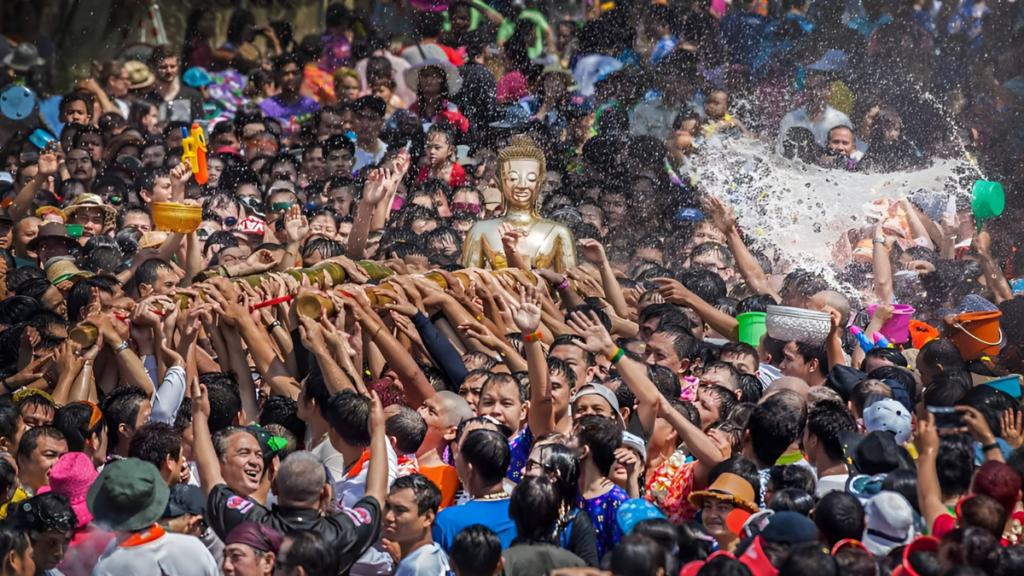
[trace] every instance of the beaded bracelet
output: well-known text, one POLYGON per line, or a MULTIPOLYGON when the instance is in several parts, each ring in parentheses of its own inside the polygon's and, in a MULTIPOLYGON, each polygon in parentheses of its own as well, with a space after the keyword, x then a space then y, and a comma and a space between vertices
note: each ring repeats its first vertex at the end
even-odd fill
POLYGON ((542 336, 540 330, 538 330, 533 333, 526 335, 522 338, 526 342, 536 342, 540 341, 542 336))

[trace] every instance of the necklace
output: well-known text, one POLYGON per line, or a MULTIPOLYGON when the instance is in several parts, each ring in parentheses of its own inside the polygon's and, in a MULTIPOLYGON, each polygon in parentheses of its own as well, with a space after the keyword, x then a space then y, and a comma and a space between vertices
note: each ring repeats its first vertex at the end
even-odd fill
POLYGON ((503 499, 510 498, 510 496, 504 489, 500 492, 496 493, 472 498, 472 500, 477 501, 488 501, 499 500, 503 499))

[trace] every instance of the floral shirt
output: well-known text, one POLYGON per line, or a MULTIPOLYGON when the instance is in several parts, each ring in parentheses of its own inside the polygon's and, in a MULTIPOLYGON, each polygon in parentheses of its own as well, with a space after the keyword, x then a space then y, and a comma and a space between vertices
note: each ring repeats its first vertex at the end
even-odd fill
POLYGON ((660 509, 673 524, 679 525, 691 522, 697 512, 697 508, 690 504, 688 498, 693 489, 693 469, 696 462, 687 456, 686 451, 678 450, 673 453, 671 457, 661 464, 647 480, 645 498, 660 509))
POLYGON ((597 549, 599 558, 616 546, 623 535, 617 521, 617 511, 622 502, 629 500, 628 494, 616 485, 608 492, 593 499, 584 499, 581 493, 576 496, 576 506, 587 511, 597 533, 597 549))
POLYGON ((510 462, 506 477, 510 480, 518 484, 524 477, 524 470, 534 443, 534 437, 528 425, 513 436, 509 441, 509 446, 511 454, 510 462))
POLYGON ((333 73, 337 68, 348 66, 351 56, 351 44, 345 36, 324 35, 322 38, 323 44, 323 53, 318 63, 320 68, 325 71, 333 73))

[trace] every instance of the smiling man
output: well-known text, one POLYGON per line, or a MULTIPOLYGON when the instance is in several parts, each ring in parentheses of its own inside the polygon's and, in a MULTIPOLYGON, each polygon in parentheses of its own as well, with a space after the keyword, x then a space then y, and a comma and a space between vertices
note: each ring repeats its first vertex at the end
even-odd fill
POLYGON ((434 576, 444 574, 449 570, 448 556, 434 541, 432 534, 433 526, 441 500, 441 492, 435 484, 421 474, 413 474, 396 480, 387 499, 383 520, 383 537, 400 548, 401 559, 394 576, 434 576))
POLYGON ((17 461, 19 482, 22 488, 31 494, 35 494, 41 486, 48 485, 49 481, 49 470, 58 459, 68 451, 66 439, 59 430, 50 426, 32 427, 22 435, 18 446, 17 461))

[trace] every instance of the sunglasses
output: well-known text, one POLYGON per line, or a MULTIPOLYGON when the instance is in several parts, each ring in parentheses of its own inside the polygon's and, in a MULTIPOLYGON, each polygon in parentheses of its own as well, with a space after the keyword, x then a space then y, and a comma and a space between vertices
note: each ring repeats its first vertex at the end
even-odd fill
POLYGON ((234 217, 229 217, 223 218, 218 215, 213 215, 210 219, 224 226, 231 227, 235 226, 239 220, 234 217))
POLYGON ((481 206, 478 204, 473 204, 465 202, 454 202, 449 206, 453 212, 466 212, 474 214, 479 214, 481 210, 481 206))
POLYGON ((282 212, 287 210, 295 204, 290 202, 280 202, 276 203, 271 203, 271 212, 282 212))

